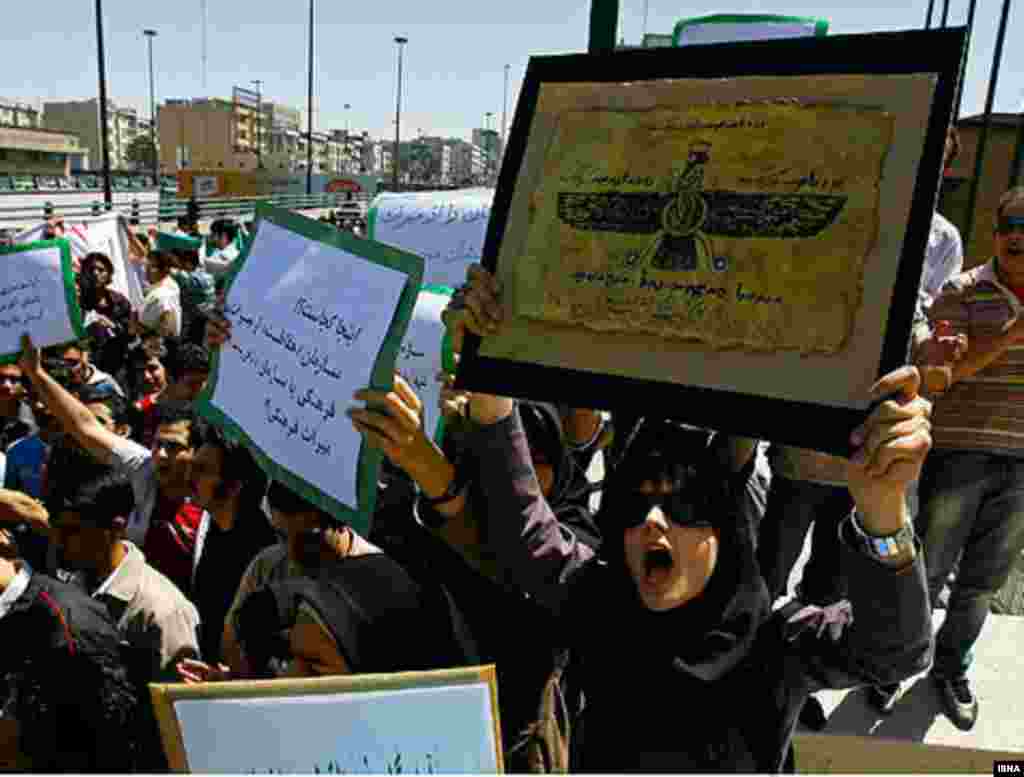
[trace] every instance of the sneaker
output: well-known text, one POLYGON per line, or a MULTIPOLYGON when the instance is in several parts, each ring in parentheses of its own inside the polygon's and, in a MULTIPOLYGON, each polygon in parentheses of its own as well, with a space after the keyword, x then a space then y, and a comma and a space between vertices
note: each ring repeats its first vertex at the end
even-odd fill
POLYGON ((975 724, 978 715, 979 705, 977 698, 970 689, 966 674, 949 679, 933 676, 945 714, 958 729, 965 731, 971 730, 975 724))
POLYGON ((806 701, 799 714, 799 723, 810 731, 819 732, 823 731, 827 727, 828 720, 820 701, 813 696, 809 696, 806 701))
POLYGON ((902 686, 899 682, 895 684, 872 686, 868 689, 867 699, 870 705, 879 712, 886 715, 890 714, 894 708, 901 695, 902 686))

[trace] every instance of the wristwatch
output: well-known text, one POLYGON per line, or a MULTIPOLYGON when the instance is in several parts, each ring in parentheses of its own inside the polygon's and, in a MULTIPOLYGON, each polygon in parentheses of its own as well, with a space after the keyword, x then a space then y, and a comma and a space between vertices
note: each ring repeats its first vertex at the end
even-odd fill
POLYGON ((440 529, 450 518, 433 509, 441 505, 452 501, 465 491, 470 479, 468 467, 455 465, 455 472, 446 490, 439 496, 431 498, 420 492, 418 499, 421 505, 429 510, 418 510, 420 521, 429 529, 440 529))
POLYGON ((882 536, 876 536, 868 534, 861 525, 854 511, 850 516, 849 521, 857 538, 868 555, 884 563, 891 563, 896 559, 907 556, 913 557, 916 552, 916 535, 911 523, 906 523, 895 533, 882 536))

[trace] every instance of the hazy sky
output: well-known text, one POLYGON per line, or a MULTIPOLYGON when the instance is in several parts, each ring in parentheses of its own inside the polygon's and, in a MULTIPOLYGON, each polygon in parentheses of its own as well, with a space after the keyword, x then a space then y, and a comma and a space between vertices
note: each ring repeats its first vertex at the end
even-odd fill
MULTIPOLYGON (((493 127, 501 130, 505 64, 509 64, 509 123, 529 55, 586 50, 590 0, 481 0, 316 2, 316 129, 366 129, 376 137, 393 137, 397 59, 394 35, 409 37, 404 56, 402 135, 435 134, 468 137, 472 128, 482 126, 486 112, 494 112, 493 127)), ((103 0, 109 96, 149 114, 145 27, 158 30, 154 51, 157 100, 208 95, 230 97, 232 85, 251 86, 252 79, 262 79, 265 97, 305 109, 307 92, 308 4, 306 0, 207 0, 208 59, 206 89, 202 77, 202 0, 103 0)), ((88 98, 97 95, 95 0, 52 0, 40 7, 21 0, 5 0, 0 38, 0 96, 27 101, 88 98)), ((853 33, 923 27, 928 0, 905 3, 877 0, 838 3, 827 0, 735 0, 730 4, 658 0, 621 0, 620 33, 628 44, 640 43, 647 6, 647 32, 669 33, 678 19, 713 13, 773 13, 826 17, 833 33, 853 33)), ((983 110, 1002 0, 978 0, 977 22, 969 64, 964 113, 983 110)), ((1018 112, 1024 105, 1024 13, 1018 3, 1010 22, 995 109, 1018 112)), ((950 0, 950 24, 966 20, 968 0, 950 0)), ((937 17, 944 0, 937 0, 937 17)))

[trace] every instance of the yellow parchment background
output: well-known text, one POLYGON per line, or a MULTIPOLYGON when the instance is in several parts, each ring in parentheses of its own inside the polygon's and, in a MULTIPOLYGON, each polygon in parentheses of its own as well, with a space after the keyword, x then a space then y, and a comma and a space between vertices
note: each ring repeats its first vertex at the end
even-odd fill
POLYGON ((518 274, 515 315, 552 324, 578 326, 598 332, 634 332, 702 343, 713 348, 833 354, 840 352, 849 338, 861 297, 862 276, 879 231, 880 179, 893 137, 895 117, 880 108, 776 100, 760 102, 697 105, 685 110, 566 110, 557 116, 557 126, 544 158, 540 185, 531 198, 524 255, 518 265, 532 270, 518 274), (696 271, 660 270, 651 265, 651 252, 659 235, 582 230, 558 220, 558 193, 650 192, 668 194, 683 189, 682 202, 692 202, 697 190, 794 195, 837 195, 847 198, 837 218, 814 237, 739 237, 704 235, 702 258, 696 271), (676 183, 694 146, 709 152, 696 191, 676 183), (716 295, 638 288, 640 279, 717 289, 716 295), (580 272, 613 274, 621 280, 613 289, 592 278, 583 284, 575 275, 580 272), (726 259, 725 270, 713 267, 712 256, 726 259))

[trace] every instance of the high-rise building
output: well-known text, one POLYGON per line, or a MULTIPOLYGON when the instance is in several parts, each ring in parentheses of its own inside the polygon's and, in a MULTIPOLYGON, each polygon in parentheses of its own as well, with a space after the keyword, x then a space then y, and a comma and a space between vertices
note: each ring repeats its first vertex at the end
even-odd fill
MULTIPOLYGON (((95 166, 102 166, 102 153, 100 137, 100 106, 97 98, 80 101, 46 102, 43 108, 43 127, 75 134, 95 166)), ((111 169, 128 169, 133 167, 128 158, 128 149, 139 134, 139 119, 135 108, 119 107, 108 99, 106 130, 111 169)))

